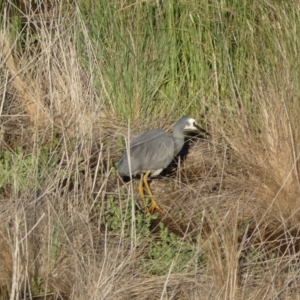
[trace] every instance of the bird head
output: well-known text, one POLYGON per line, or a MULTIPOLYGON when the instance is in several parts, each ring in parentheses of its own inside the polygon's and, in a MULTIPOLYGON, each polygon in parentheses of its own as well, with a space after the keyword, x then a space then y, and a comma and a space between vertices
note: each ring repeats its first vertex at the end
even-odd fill
POLYGON ((196 123, 195 119, 192 118, 188 116, 184 116, 177 121, 174 128, 175 128, 179 131, 183 132, 184 131, 197 131, 201 133, 203 133, 209 136, 211 135, 207 132, 207 131, 203 129, 196 123))
POLYGON ((182 118, 184 122, 184 130, 190 131, 190 130, 194 131, 195 129, 196 131, 200 128, 199 127, 196 122, 195 119, 194 119, 190 117, 184 117, 182 118))
POLYGON ((195 120, 195 119, 192 118, 187 116, 185 116, 181 118, 176 122, 175 127, 182 131, 198 131, 200 127, 197 124, 195 120))

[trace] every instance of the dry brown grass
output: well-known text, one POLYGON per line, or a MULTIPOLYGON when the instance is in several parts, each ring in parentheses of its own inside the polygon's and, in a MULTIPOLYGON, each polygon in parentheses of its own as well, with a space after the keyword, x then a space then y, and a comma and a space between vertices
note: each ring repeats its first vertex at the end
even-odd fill
MULTIPOLYGON (((59 144, 53 151, 58 153, 60 158, 57 164, 45 177, 45 181, 31 189, 19 189, 16 175, 14 184, 3 191, 0 201, 0 292, 2 298, 18 299, 44 295, 49 299, 300 299, 298 272, 299 232, 299 124, 297 99, 293 99, 292 88, 286 75, 279 92, 273 85, 260 84, 254 92, 254 97, 260 106, 261 114, 259 131, 255 134, 243 106, 223 122, 217 111, 208 125, 213 133, 210 139, 193 139, 186 159, 172 175, 152 181, 152 188, 165 213, 152 223, 153 231, 139 244, 133 231, 129 237, 122 232, 110 232, 106 225, 107 201, 110 194, 123 206, 128 195, 138 200, 135 181, 124 186, 113 167, 121 153, 119 146, 119 135, 127 135, 128 126, 116 121, 114 114, 106 111, 101 98, 94 93, 93 70, 84 70, 79 63, 73 36, 62 19, 55 22, 55 28, 48 26, 38 28, 40 47, 35 54, 24 51, 24 57, 19 58, 11 52, 13 43, 7 40, 5 32, 1 32, 1 55, 7 58, 3 66, 1 94, 3 99, 1 124, 2 130, 1 143, 3 149, 13 149, 17 145, 23 145, 27 153, 35 153, 42 145, 58 138, 59 144), (145 250, 160 231, 156 225, 161 222, 182 241, 189 241, 193 248, 192 268, 173 273, 171 266, 166 275, 153 275, 146 266, 145 250), (201 255, 205 255, 205 263, 198 265, 197 260, 201 255), (120 192, 122 187, 127 193, 120 192)), ((36 178, 36 170, 29 170, 26 183, 30 186, 36 178)), ((138 132, 158 125, 154 124, 138 125, 132 130, 138 132)), ((158 124, 167 129, 170 125, 158 124)))

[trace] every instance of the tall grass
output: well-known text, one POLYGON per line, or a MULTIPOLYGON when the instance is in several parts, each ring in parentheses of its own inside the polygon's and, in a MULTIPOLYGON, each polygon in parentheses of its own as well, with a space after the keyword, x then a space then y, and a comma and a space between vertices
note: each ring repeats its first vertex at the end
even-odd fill
POLYGON ((299 225, 299 82, 298 59, 300 19, 298 3, 285 1, 125 1, 88 1, 71 2, 1 2, 2 13, 0 35, 1 75, 0 228, 0 294, 3 299, 34 299, 38 297, 54 299, 298 299, 300 294, 298 286, 299 225), (116 163, 124 148, 123 136, 153 127, 168 129, 173 121, 182 114, 190 114, 212 134, 210 139, 190 139, 188 156, 170 176, 151 182, 152 189, 165 213, 153 216, 144 215, 136 190, 136 181, 124 184, 116 174, 116 163))
MULTIPOLYGON (((288 3, 281 3, 274 7, 271 3, 231 1, 226 2, 212 1, 208 3, 195 1, 174 1, 131 3, 101 3, 98 8, 93 2, 85 1, 82 9, 83 15, 87 15, 87 26, 96 50, 99 66, 97 73, 100 78, 100 89, 107 92, 106 100, 117 115, 124 118, 139 119, 164 117, 169 114, 176 115, 193 113, 201 116, 213 102, 220 108, 234 109, 243 104, 253 111, 253 89, 257 84, 255 78, 260 74, 269 78, 272 83, 276 84, 274 75, 281 69, 280 63, 284 62, 284 55, 288 50, 282 49, 288 47, 291 51, 297 43, 292 28, 297 28, 298 18, 295 6, 288 3), (289 42, 281 44, 287 37, 289 42), (91 16, 90 11, 94 12, 91 16)), ((294 67, 297 59, 297 53, 291 54, 289 61, 294 67)))

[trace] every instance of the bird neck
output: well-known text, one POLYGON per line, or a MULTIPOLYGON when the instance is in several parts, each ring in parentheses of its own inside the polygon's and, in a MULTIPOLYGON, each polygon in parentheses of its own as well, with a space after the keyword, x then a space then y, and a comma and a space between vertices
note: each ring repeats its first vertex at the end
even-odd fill
POLYGON ((175 130, 174 129, 173 135, 175 143, 175 151, 174 155, 180 154, 179 153, 181 150, 184 144, 184 136, 182 132, 183 131, 175 130))

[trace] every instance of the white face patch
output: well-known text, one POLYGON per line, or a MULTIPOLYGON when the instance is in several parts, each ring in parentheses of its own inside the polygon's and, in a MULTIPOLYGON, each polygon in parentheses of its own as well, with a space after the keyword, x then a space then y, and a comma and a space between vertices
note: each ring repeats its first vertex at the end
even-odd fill
POLYGON ((189 118, 186 122, 185 128, 183 129, 188 130, 198 130, 198 128, 194 125, 196 125, 196 121, 192 118, 189 118))

